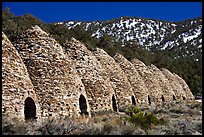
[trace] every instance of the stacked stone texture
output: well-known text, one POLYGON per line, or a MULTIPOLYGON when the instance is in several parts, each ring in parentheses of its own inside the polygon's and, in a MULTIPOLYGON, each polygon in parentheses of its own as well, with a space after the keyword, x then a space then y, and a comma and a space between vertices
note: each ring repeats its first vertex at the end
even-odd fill
POLYGON ((114 95, 114 91, 112 87, 111 83, 105 69, 102 67, 100 63, 96 58, 91 51, 88 50, 84 44, 80 42, 73 38, 69 41, 66 41, 66 42, 63 46, 65 50, 67 57, 74 61, 75 67, 78 73, 81 78, 86 90, 90 107, 93 112, 95 111, 112 110, 112 95, 114 95))
MULTIPOLYGON (((86 94, 84 86, 81 81, 80 77, 78 76, 76 71, 72 67, 71 61, 67 60, 60 44, 56 43, 58 42, 52 38, 45 32, 40 28, 38 26, 34 26, 26 31, 16 39, 15 46, 20 54, 24 62, 28 69, 28 72, 33 83, 36 92, 40 101, 42 112, 42 118, 52 116, 52 117, 67 116, 78 116, 80 112, 79 101, 80 95, 82 95, 86 98, 86 94)), ((89 105, 88 110, 89 112, 89 105)))
POLYGON ((147 87, 149 92, 148 93, 148 94, 150 98, 150 102, 156 104, 162 104, 161 96, 164 94, 162 90, 161 86, 157 78, 155 77, 154 76, 154 71, 150 66, 146 66, 144 63, 137 59, 134 59, 130 61, 132 62, 132 63, 136 69, 142 77, 143 78, 145 83, 147 87))
POLYGON ((117 62, 109 55, 102 49, 96 48, 96 49, 93 53, 100 63, 107 73, 108 77, 109 77, 115 93, 118 106, 119 110, 120 110, 121 106, 123 108, 124 104, 126 106, 128 106, 132 104, 131 96, 134 95, 133 92, 132 88, 125 73, 123 71, 117 62))
MULTIPOLYGON (((168 80, 163 74, 155 65, 151 64, 150 67, 153 71, 154 78, 156 78, 159 83, 160 87, 161 86, 163 94, 164 100, 164 102, 168 102, 173 100, 173 96, 175 96, 172 88, 171 85, 168 80)), ((162 97, 160 97, 161 99, 162 101, 162 97)))
POLYGON ((191 99, 189 100, 195 99, 190 89, 189 88, 189 87, 183 79, 177 75, 178 74, 173 73, 175 77, 175 80, 176 78, 182 87, 184 91, 184 93, 186 97, 186 99, 191 99))
POLYGON ((27 97, 31 97, 34 100, 37 114, 36 117, 40 118, 40 106, 37 99, 35 91, 33 90, 34 88, 28 74, 27 69, 23 62, 23 61, 17 51, 13 45, 8 39, 4 33, 2 31, 2 112, 3 120, 5 120, 5 118, 8 118, 10 122, 12 119, 17 117, 19 121, 25 120, 24 119, 24 107, 25 101, 27 97))
POLYGON ((163 68, 161 70, 162 72, 169 81, 172 87, 174 93, 176 97, 176 99, 183 99, 184 96, 186 99, 186 95, 181 84, 179 83, 178 79, 176 79, 175 75, 168 70, 163 68))
POLYGON ((132 87, 134 95, 135 95, 135 99, 136 98, 138 103, 145 103, 149 102, 147 100, 147 95, 149 91, 148 90, 144 82, 142 77, 141 76, 135 68, 134 65, 123 56, 121 54, 117 53, 113 58, 114 58, 116 62, 120 65, 121 68, 124 72, 126 76, 127 74, 127 77, 132 87))

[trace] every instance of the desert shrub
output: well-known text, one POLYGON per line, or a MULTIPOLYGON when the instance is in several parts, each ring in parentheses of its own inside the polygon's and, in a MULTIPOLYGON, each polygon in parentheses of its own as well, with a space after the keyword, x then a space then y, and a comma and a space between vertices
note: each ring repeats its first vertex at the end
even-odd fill
POLYGON ((113 129, 114 131, 113 127, 114 128, 112 124, 108 123, 105 123, 103 126, 102 134, 105 135, 110 134, 113 129))
POLYGON ((142 111, 137 107, 130 107, 126 112, 126 114, 128 115, 124 116, 123 120, 133 123, 136 126, 138 126, 145 130, 151 128, 151 124, 155 125, 155 126, 160 124, 164 124, 167 122, 162 118, 157 118, 154 114, 150 112, 146 112, 142 111))
POLYGON ((104 115, 111 114, 115 114, 117 113, 111 110, 99 110, 101 111, 91 112, 92 117, 93 116, 104 115))
POLYGON ((38 128, 38 131, 40 131, 42 135, 62 135, 69 134, 74 130, 77 128, 75 124, 74 124, 72 119, 68 118, 61 117, 59 118, 54 118, 48 119, 43 123, 42 124, 40 128, 38 128))
POLYGON ((37 131, 38 127, 40 127, 39 123, 38 123, 35 121, 28 121, 26 122, 21 119, 15 118, 17 117, 10 118, 10 119, 3 116, 2 121, 2 134, 5 135, 36 135, 41 133, 37 131))
POLYGON ((131 107, 129 108, 124 112, 128 115, 131 116, 132 116, 132 115, 137 113, 141 111, 138 107, 131 107))
POLYGON ((172 114, 173 113, 180 114, 181 113, 182 115, 183 111, 182 109, 173 108, 169 110, 172 114))
POLYGON ((122 126, 120 129, 121 135, 132 135, 135 130, 135 127, 132 125, 124 125, 126 126, 122 126))
POLYGON ((159 114, 163 113, 164 114, 168 114, 169 112, 170 111, 164 108, 159 108, 161 109, 156 109, 152 112, 155 114, 159 114))
POLYGON ((192 101, 186 105, 188 106, 188 107, 192 109, 197 109, 202 110, 202 102, 192 101))
POLYGON ((21 121, 16 120, 18 119, 5 120, 3 121, 2 126, 2 134, 5 135, 62 135, 71 134, 77 127, 73 122, 73 120, 69 118, 47 118, 49 119, 45 119, 41 124, 41 122, 39 123, 36 121, 27 121, 29 122, 21 121))
POLYGON ((102 135, 103 133, 103 125, 100 123, 93 123, 95 124, 91 124, 86 127, 87 128, 82 128, 83 132, 82 132, 79 134, 77 135, 102 135))

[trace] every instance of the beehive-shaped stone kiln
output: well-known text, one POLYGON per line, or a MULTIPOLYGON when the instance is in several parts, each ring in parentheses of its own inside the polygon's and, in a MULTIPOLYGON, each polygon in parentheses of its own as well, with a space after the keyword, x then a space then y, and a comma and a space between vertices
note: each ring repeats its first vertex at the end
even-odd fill
POLYGON ((16 39, 15 46, 20 54, 27 68, 35 90, 40 102, 42 113, 42 117, 47 117, 51 116, 54 117, 75 115, 77 116, 83 113, 90 114, 89 109, 89 105, 87 101, 87 98, 84 86, 81 81, 81 80, 76 71, 72 66, 73 66, 70 60, 67 59, 60 44, 56 43, 58 42, 52 38, 45 32, 40 28, 38 26, 34 26, 26 31, 16 39))
POLYGON ((25 119, 32 118, 31 117, 35 119, 40 118, 41 109, 38 98, 36 96, 33 85, 28 74, 27 69, 22 60, 19 54, 13 45, 8 39, 4 33, 2 31, 2 120, 10 120, 10 121, 17 117, 20 121, 25 119))
POLYGON ((121 68, 117 62, 109 55, 102 49, 96 48, 96 49, 93 53, 107 73, 108 77, 109 77, 115 93, 117 100, 117 102, 119 110, 121 109, 119 108, 125 108, 122 106, 128 106, 135 103, 135 100, 132 100, 131 97, 134 96, 131 85, 130 84, 126 75, 121 68))
POLYGON ((79 76, 80 76, 85 87, 88 98, 88 101, 90 105, 91 111, 100 111, 113 110, 113 105, 115 109, 116 101, 116 97, 107 73, 106 74, 106 70, 102 67, 100 63, 93 54, 90 50, 88 50, 84 44, 74 38, 70 39, 72 40, 66 42, 63 46, 65 48, 65 52, 68 57, 69 58, 74 61, 75 67, 77 71, 79 76))

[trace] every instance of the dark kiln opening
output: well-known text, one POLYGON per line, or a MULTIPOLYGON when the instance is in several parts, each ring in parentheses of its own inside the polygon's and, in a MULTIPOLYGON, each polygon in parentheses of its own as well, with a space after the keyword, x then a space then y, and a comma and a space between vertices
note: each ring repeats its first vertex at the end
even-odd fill
POLYGON ((187 100, 186 99, 183 95, 183 100, 187 100))
POLYGON ((151 102, 149 94, 148 96, 148 102, 150 106, 151 104, 151 102))
POLYGON ((131 99, 132 97, 132 105, 136 105, 135 97, 132 95, 131 99))
POLYGON ((117 111, 117 106, 115 96, 113 94, 112 99, 112 106, 114 111, 117 111))
POLYGON ((161 98, 163 103, 164 101, 165 103, 165 100, 163 94, 161 98))
POLYGON ((25 120, 28 120, 37 119, 36 114, 36 108, 34 100, 30 97, 27 97, 25 101, 25 105, 24 110, 25 120))
POLYGON ((176 98, 174 94, 173 96, 173 100, 176 100, 176 98))
POLYGON ((80 95, 79 102, 80 110, 81 110, 80 114, 83 115, 88 115, 87 109, 87 105, 85 97, 82 95, 80 95))

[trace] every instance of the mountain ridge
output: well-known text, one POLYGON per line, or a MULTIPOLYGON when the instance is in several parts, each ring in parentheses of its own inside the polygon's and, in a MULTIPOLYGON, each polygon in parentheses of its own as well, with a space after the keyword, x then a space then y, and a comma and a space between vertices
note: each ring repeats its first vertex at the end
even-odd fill
MULTIPOLYGON (((86 30, 84 31, 89 31, 92 35, 92 37, 100 38, 101 37, 105 34, 107 33, 108 35, 112 36, 118 41, 122 42, 123 44, 127 42, 134 43, 148 50, 154 51, 156 47, 156 50, 163 50, 167 49, 168 50, 172 49, 175 45, 172 44, 171 39, 175 40, 175 36, 179 36, 179 38, 176 42, 176 46, 190 41, 198 38, 200 39, 196 41, 200 41, 203 40, 199 37, 202 35, 202 18, 200 17, 195 18, 177 22, 164 21, 160 20, 144 18, 132 17, 121 17, 119 18, 110 20, 102 21, 90 21, 86 22, 80 21, 70 21, 60 22, 60 24, 62 24, 66 25, 68 29, 70 29, 74 28, 79 25, 80 25, 86 30), (190 28, 192 28, 191 32, 187 32, 190 31, 190 28), (194 33, 197 31, 195 35, 194 33), (146 31, 143 30, 148 30, 146 31)), ((202 46, 201 41, 199 44, 199 48, 203 47, 202 46)))
POLYGON ((75 20, 71 19, 69 20, 59 21, 51 22, 51 24, 60 23, 72 21, 79 22, 84 22, 88 23, 93 22, 104 22, 114 20, 119 20, 121 18, 137 18, 151 20, 155 20, 164 22, 177 23, 188 21, 200 18, 203 18, 200 16, 192 18, 185 19, 177 21, 164 20, 160 19, 152 18, 144 17, 140 16, 142 17, 136 16, 119 16, 121 17, 116 17, 108 19, 100 20, 87 20, 89 21, 81 20, 75 20))

